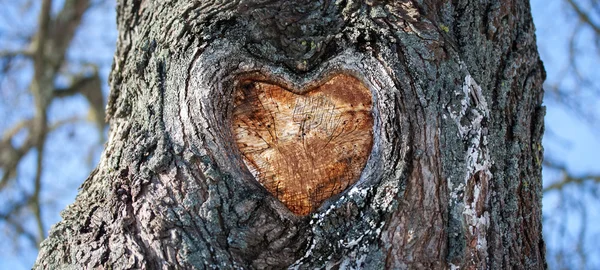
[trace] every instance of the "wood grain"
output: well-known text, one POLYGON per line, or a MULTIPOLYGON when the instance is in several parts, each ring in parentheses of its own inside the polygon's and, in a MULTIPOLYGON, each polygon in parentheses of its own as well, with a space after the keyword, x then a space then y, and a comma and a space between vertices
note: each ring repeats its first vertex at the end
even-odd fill
POLYGON ((372 97, 370 92, 358 79, 341 73, 325 83, 301 95, 293 93, 277 85, 266 82, 247 80, 239 83, 234 95, 233 129, 236 141, 246 164, 258 181, 294 213, 298 215, 306 215, 321 205, 323 201, 341 192, 358 180, 371 151, 373 139, 372 97))

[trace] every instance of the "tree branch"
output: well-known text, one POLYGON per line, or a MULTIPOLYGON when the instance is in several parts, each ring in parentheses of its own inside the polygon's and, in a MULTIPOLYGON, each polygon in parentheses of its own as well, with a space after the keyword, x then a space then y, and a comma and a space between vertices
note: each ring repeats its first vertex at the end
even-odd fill
POLYGON ((589 15, 585 12, 583 10, 574 0, 566 0, 571 6, 575 12, 576 12, 580 19, 592 28, 596 34, 596 35, 600 35, 600 26, 596 24, 592 20, 589 15))
POLYGON ((62 98, 72 96, 76 94, 81 93, 87 88, 91 87, 94 82, 100 79, 97 73, 94 73, 94 75, 85 77, 77 77, 74 81, 69 87, 60 89, 56 89, 53 91, 54 97, 62 98))
POLYGON ((600 175, 592 174, 588 174, 580 176, 574 176, 567 170, 566 166, 562 165, 549 161, 545 160, 544 165, 551 168, 559 170, 563 173, 563 178, 559 181, 552 184, 543 189, 544 193, 549 191, 556 190, 562 190, 566 186, 572 184, 580 185, 587 181, 592 181, 600 184, 600 175))
MULTIPOLYGON (((36 137, 31 132, 34 121, 32 118, 21 122, 17 124, 5 134, 4 138, 0 142, 0 167, 4 168, 3 174, 0 180, 0 191, 4 188, 8 182, 9 179, 13 176, 17 166, 24 155, 30 151, 33 147, 37 145, 36 137), (19 148, 15 148, 11 143, 12 138, 17 132, 25 128, 27 128, 30 132, 24 142, 19 148)), ((78 117, 71 117, 54 123, 48 128, 47 133, 50 133, 62 126, 69 123, 72 123, 85 120, 78 117)))
POLYGON ((50 14, 51 12, 52 0, 43 0, 41 10, 38 18, 38 30, 32 44, 32 48, 38 65, 42 65, 43 60, 44 60, 45 42, 47 38, 50 25, 51 18, 50 14))
POLYGON ((16 214, 17 211, 27 206, 27 200, 22 202, 18 202, 12 205, 9 210, 5 213, 0 213, 0 220, 4 220, 8 224, 12 226, 16 231, 17 235, 22 235, 26 237, 32 244, 32 245, 36 246, 39 244, 36 236, 26 230, 23 226, 20 221, 15 221, 13 218, 16 214))
POLYGON ((553 190, 561 190, 566 186, 570 184, 581 184, 587 181, 592 181, 596 183, 600 184, 600 175, 585 175, 578 177, 572 176, 567 173, 565 173, 563 178, 561 181, 554 183, 547 187, 543 189, 543 192, 545 192, 553 190))
POLYGON ((5 51, 0 51, 0 58, 12 58, 20 56, 29 57, 33 57, 34 53, 32 51, 28 50, 3 50, 5 51))
POLYGON ((28 119, 20 122, 14 125, 13 127, 6 131, 2 138, 1 142, 10 142, 15 135, 25 128, 30 128, 32 124, 33 120, 32 119, 28 119))
POLYGON ((42 186, 41 184, 43 167, 43 162, 45 147, 45 137, 42 143, 38 144, 37 150, 36 167, 36 173, 34 181, 34 191, 30 201, 31 205, 35 218, 37 227, 38 239, 37 243, 41 243, 41 241, 45 238, 45 234, 44 225, 42 217, 40 199, 40 194, 42 186))
POLYGON ((50 29, 51 35, 49 38, 52 50, 46 55, 54 72, 57 72, 65 58, 66 52, 75 34, 77 28, 81 23, 83 15, 90 5, 88 0, 66 0, 61 10, 53 21, 50 29))

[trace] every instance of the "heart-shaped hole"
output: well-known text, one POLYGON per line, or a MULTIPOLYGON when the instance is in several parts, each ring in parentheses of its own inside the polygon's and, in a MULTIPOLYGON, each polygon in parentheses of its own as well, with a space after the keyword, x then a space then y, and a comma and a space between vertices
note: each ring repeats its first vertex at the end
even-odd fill
POLYGON ((298 215, 306 215, 321 205, 323 201, 341 192, 358 180, 370 154, 373 141, 373 133, 372 100, 371 93, 359 79, 341 73, 323 84, 302 94, 295 94, 278 85, 260 81, 246 80, 239 83, 234 95, 234 107, 232 123, 236 142, 243 156, 244 161, 257 180, 272 194, 280 200, 289 210, 298 215))

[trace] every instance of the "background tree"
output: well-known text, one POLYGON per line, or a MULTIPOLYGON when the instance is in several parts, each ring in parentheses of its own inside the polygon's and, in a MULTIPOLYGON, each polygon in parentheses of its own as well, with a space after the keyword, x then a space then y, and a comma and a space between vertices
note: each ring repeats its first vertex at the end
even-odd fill
POLYGON ((542 84, 544 73, 537 52, 528 2, 398 1, 392 3, 320 2, 254 2, 122 1, 118 6, 119 37, 107 112, 112 121, 109 143, 99 165, 84 184, 76 202, 63 213, 64 220, 56 225, 42 246, 36 267, 53 268, 69 265, 92 268, 111 265, 116 268, 146 267, 279 267, 291 265, 304 268, 329 266, 435 268, 461 267, 520 268, 543 268, 545 263, 541 235, 541 137, 543 129, 542 84), (356 76, 371 88, 373 96, 374 147, 359 182, 306 217, 294 215, 255 182, 235 145, 230 125, 234 89, 253 85, 241 84, 242 78, 302 91, 308 83, 314 86, 341 72, 356 76))
POLYGON ((600 89, 598 83, 599 73, 596 65, 600 60, 599 42, 600 2, 595 0, 565 0, 561 1, 532 1, 536 23, 540 49, 548 74, 548 80, 545 85, 545 102, 549 109, 544 146, 546 150, 544 166, 544 228, 548 251, 548 262, 552 269, 600 269, 600 250, 597 245, 600 235, 600 229, 596 225, 600 220, 597 210, 600 206, 600 171, 596 159, 600 146, 598 138, 599 127, 600 89))
POLYGON ((107 9, 105 1, 67 1, 3 1, 0 19, 0 125, 0 225, 4 238, 11 237, 14 241, 3 241, 3 249, 15 248, 19 250, 37 246, 44 239, 51 224, 57 221, 56 214, 62 207, 64 199, 71 200, 81 176, 90 173, 85 160, 91 163, 104 139, 104 100, 102 88, 107 89, 105 79, 111 59, 110 35, 86 32, 82 33, 79 29, 93 23, 95 18, 84 15, 107 9), (86 50, 104 53, 107 57, 90 57, 86 50))

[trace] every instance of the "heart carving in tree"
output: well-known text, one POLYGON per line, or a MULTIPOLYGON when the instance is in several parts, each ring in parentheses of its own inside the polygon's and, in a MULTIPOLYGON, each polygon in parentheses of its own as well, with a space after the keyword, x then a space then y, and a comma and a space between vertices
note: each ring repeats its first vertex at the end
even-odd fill
POLYGON ((234 91, 234 106, 232 123, 235 139, 244 161, 254 176, 270 193, 276 197, 292 212, 297 215, 305 215, 316 209, 327 199, 343 191, 358 180, 370 154, 373 142, 372 94, 363 83, 355 77, 339 73, 323 84, 300 94, 295 93, 273 83, 255 80, 245 80, 240 82, 234 91))

